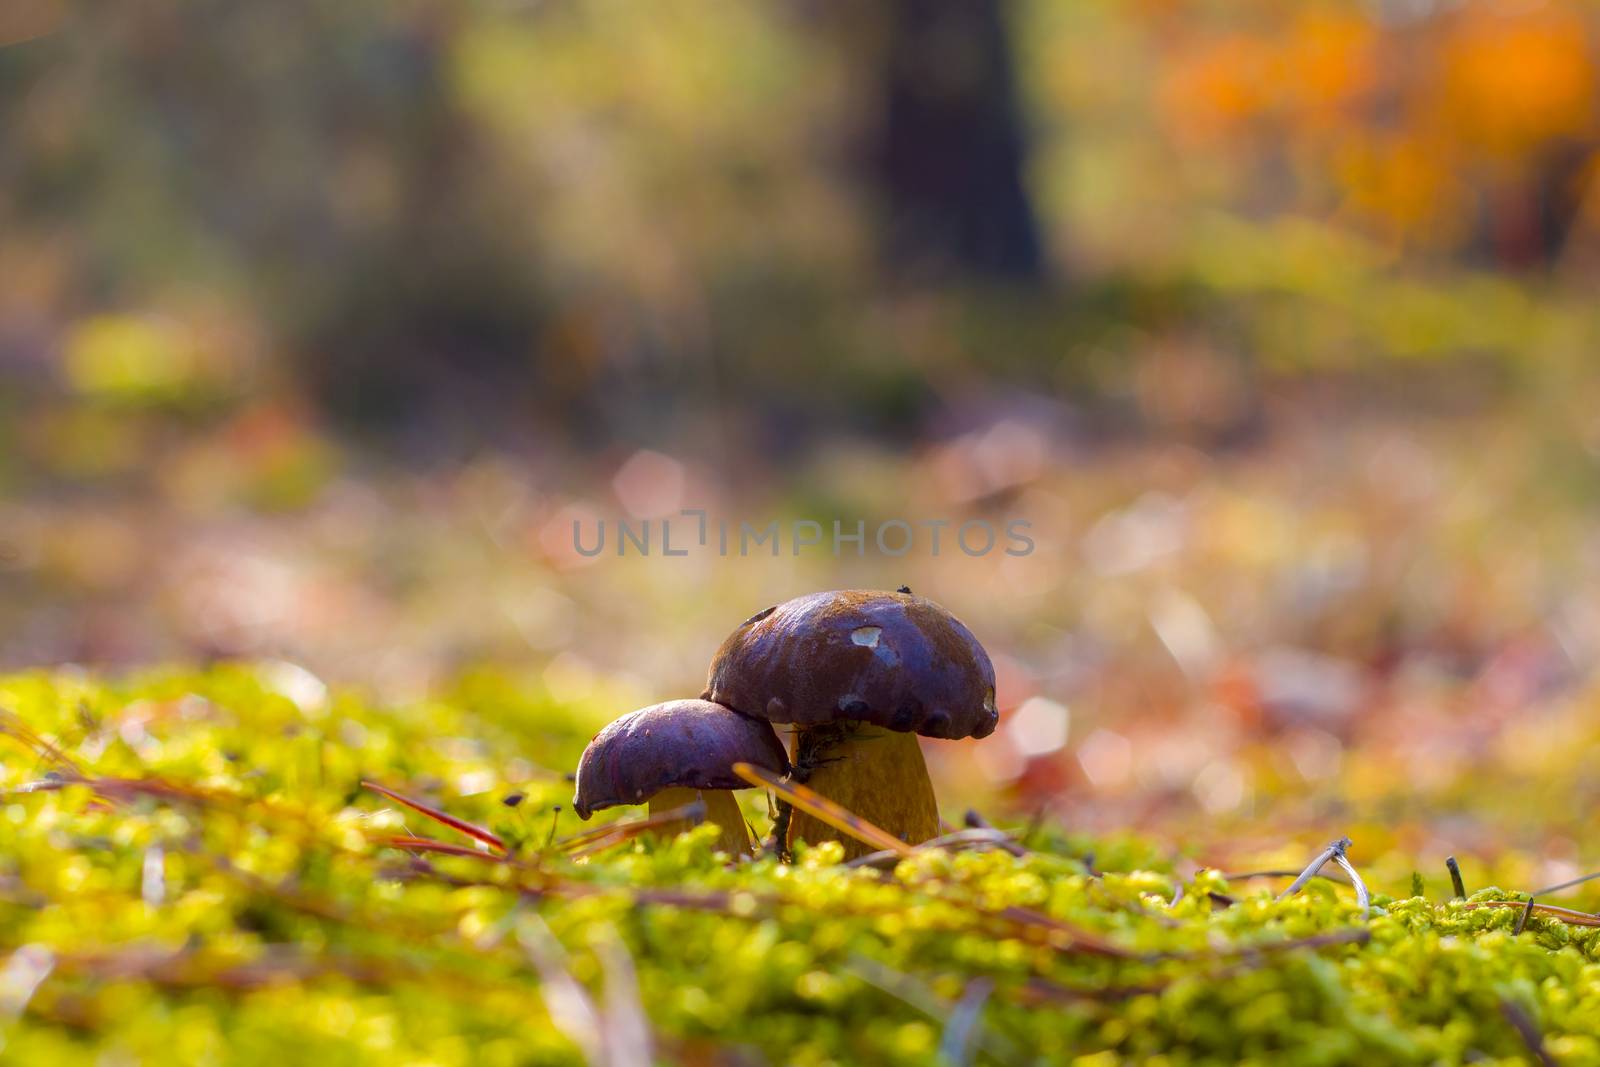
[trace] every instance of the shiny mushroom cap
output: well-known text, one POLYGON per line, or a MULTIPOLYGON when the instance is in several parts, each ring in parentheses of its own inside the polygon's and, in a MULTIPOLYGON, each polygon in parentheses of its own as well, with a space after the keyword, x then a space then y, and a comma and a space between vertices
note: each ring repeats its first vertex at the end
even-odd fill
POLYGON ((706 697, 755 717, 809 727, 848 720, 945 739, 988 736, 997 724, 994 669, 988 655, 969 629, 940 605, 909 593, 850 590, 809 594, 758 613, 733 632, 717 651, 710 673, 706 697))
POLYGON ((744 716, 720 704, 698 699, 682 699, 652 705, 627 714, 609 724, 592 739, 582 755, 576 775, 574 809, 582 819, 610 806, 642 803, 663 789, 674 787, 697 789, 743 789, 749 785, 731 770, 733 763, 746 762, 779 775, 787 771, 784 748, 769 723, 744 716))

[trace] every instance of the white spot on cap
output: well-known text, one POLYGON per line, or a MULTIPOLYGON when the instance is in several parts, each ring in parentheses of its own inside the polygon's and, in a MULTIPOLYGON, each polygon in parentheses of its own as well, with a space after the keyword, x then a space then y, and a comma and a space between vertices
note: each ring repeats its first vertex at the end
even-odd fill
POLYGON ((877 648, 882 628, 874 626, 865 626, 855 629, 851 634, 851 639, 854 644, 870 648, 877 648))

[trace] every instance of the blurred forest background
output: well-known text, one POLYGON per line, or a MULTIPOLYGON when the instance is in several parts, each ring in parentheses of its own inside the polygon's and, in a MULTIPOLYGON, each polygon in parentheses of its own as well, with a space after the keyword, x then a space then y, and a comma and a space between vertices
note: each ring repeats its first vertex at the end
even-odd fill
MULTIPOLYGON (((952 788, 1032 807, 1095 797, 1094 817, 1121 824, 1178 803, 1207 817, 1253 813, 1287 792, 1327 806, 1394 791, 1394 806, 1461 798, 1464 775, 1494 763, 1527 790, 1577 756, 1600 639, 1600 383, 1590 369, 1600 317, 1600 9, 1583 2, 1396 0, 1303 3, 684 0, 54 2, 11 0, 0 27, 0 663, 111 666, 240 656, 278 662, 287 684, 357 681, 397 700, 491 672, 609 714, 697 690, 715 643, 756 608, 819 587, 912 585, 964 617, 997 655, 1006 719, 991 740, 930 755, 952 788), (571 550, 572 520, 660 518, 686 506, 740 520, 1029 519, 1039 548, 1032 556, 783 556, 584 559, 571 550)), ((1547 827, 1546 856, 1575 855, 1575 840, 1547 827)))

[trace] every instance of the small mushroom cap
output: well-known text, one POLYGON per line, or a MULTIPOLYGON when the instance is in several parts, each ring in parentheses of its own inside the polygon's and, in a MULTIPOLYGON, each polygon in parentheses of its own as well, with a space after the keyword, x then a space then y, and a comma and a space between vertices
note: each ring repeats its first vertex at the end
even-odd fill
POLYGON ((661 790, 672 787, 699 789, 743 789, 749 784, 732 772, 732 764, 743 761, 777 774, 786 773, 787 761, 782 744, 768 722, 748 717, 719 704, 700 699, 681 699, 653 705, 628 713, 608 725, 593 738, 582 755, 576 775, 574 810, 586 820, 594 811, 617 805, 642 803, 661 790))
POLYGON ((814 726, 841 721, 858 721, 893 730, 949 739, 988 736, 997 724, 994 669, 988 655, 969 629, 939 604, 908 593, 849 590, 811 594, 768 609, 747 620, 724 641, 712 663, 706 697, 771 722, 814 726))

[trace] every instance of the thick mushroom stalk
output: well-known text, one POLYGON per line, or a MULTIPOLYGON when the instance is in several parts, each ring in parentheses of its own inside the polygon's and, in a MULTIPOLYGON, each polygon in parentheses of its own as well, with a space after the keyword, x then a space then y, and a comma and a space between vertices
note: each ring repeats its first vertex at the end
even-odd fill
MULTIPOLYGON (((746 762, 781 775, 788 765, 781 743, 768 723, 747 717, 721 705, 703 700, 677 700, 654 705, 626 714, 601 730, 584 750, 576 775, 574 810, 585 820, 595 811, 618 805, 648 803, 652 814, 674 809, 704 798, 707 819, 720 827, 718 848, 734 856, 751 854, 751 842, 746 823, 731 790, 747 787, 731 769, 734 763, 746 762)), ((690 824, 674 821, 660 828, 662 833, 677 833, 690 824)))
MULTIPOLYGON (((794 736, 793 774, 812 789, 908 843, 917 844, 937 836, 940 831, 937 801, 916 734, 893 731, 870 725, 848 723, 797 730, 794 736)), ((785 844, 839 840, 844 845, 846 860, 868 853, 873 849, 803 811, 794 811, 789 817, 785 844)))
MULTIPOLYGON (((995 728, 994 671, 989 657, 970 630, 939 605, 906 592, 840 591, 801 597, 757 614, 739 627, 720 647, 711 669, 706 697, 754 716, 794 725, 793 777, 908 843, 919 843, 938 835, 937 803, 916 735, 953 739, 987 736, 995 728)), ((865 853, 866 847, 801 812, 790 817, 786 842, 841 840, 848 858, 865 853)))

